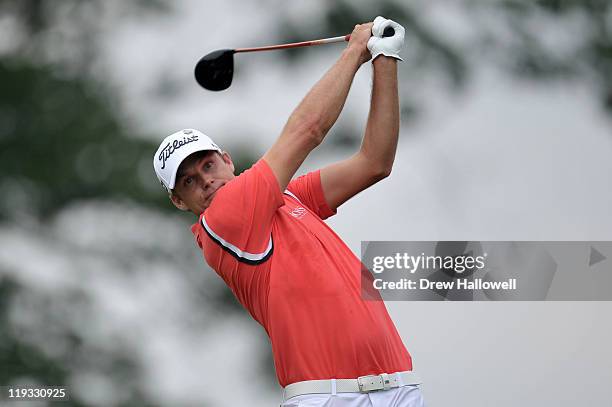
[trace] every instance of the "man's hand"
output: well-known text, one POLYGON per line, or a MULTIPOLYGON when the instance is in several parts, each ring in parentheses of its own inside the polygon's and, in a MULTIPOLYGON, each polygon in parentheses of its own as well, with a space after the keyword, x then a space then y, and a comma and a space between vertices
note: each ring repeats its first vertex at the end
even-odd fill
POLYGON ((372 30, 372 37, 368 40, 367 47, 371 53, 373 59, 380 55, 384 55, 388 57, 392 57, 402 61, 402 59, 399 54, 404 42, 404 36, 405 30, 401 25, 393 21, 380 16, 379 16, 374 19, 372 30), (383 37, 383 32, 388 27, 392 27, 396 33, 391 37, 383 37))
POLYGON ((371 54, 368 48, 368 40, 372 37, 372 32, 373 22, 355 25, 354 29, 351 34, 347 49, 352 49, 359 53, 360 57, 360 65, 370 60, 371 54))

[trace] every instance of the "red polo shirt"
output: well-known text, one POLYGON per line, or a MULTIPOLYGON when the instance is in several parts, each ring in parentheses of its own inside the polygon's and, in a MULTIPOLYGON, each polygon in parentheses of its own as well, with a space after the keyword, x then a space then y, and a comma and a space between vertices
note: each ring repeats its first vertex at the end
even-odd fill
POLYGON ((264 328, 270 338, 278 380, 281 386, 304 380, 339 378, 355 378, 363 375, 412 370, 411 359, 389 316, 383 301, 365 301, 361 298, 360 281, 361 263, 348 247, 322 220, 336 213, 327 204, 323 194, 319 170, 292 180, 283 195, 277 180, 267 163, 262 159, 218 191, 210 207, 200 216, 199 223, 193 225, 192 230, 207 262, 226 283, 240 302, 264 328))

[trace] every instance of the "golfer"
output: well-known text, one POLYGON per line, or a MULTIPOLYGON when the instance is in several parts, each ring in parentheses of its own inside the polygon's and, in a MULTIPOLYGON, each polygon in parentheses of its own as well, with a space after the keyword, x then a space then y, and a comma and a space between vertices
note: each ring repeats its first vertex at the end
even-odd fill
POLYGON ((278 381, 284 390, 282 406, 389 407, 423 407, 419 379, 412 370, 412 361, 382 301, 364 301, 361 295, 361 262, 323 220, 335 214, 338 207, 356 194, 390 175, 398 140, 399 116, 397 64, 404 37, 403 26, 379 16, 374 22, 355 26, 348 44, 339 59, 308 93, 291 115, 276 142, 251 168, 236 176, 231 156, 198 130, 188 129, 170 135, 162 142, 154 157, 154 169, 176 208, 194 213, 199 219, 191 228, 207 262, 226 283, 239 301, 265 330, 270 338, 278 381), (339 116, 357 69, 371 59, 373 67, 373 84, 369 116, 360 150, 349 158, 296 178, 294 174, 311 151, 319 145, 339 116), (383 31, 389 26, 394 29, 393 37, 383 37, 383 31))

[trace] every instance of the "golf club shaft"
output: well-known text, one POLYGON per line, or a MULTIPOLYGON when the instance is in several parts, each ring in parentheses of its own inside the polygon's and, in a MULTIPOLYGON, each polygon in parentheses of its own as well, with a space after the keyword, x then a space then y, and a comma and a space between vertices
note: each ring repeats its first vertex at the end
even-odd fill
POLYGON ((237 53, 264 51, 275 50, 308 46, 321 45, 332 43, 340 42, 349 41, 350 37, 350 33, 348 35, 323 39, 308 41, 293 43, 276 45, 259 47, 243 48, 238 48, 234 50, 236 54, 237 53))

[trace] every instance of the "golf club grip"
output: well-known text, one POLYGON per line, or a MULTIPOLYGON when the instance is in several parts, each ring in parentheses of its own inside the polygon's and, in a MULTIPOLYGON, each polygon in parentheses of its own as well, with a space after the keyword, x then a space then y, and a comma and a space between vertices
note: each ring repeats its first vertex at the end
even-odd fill
POLYGON ((385 30, 384 29, 382 37, 390 37, 394 36, 395 32, 394 28, 390 26, 386 27, 385 30))
MULTIPOLYGON (((382 38, 383 37, 390 37, 394 36, 395 32, 394 28, 390 26, 387 26, 383 32, 382 38)), ((349 34, 345 36, 345 41, 349 42, 351 35, 349 34)))

